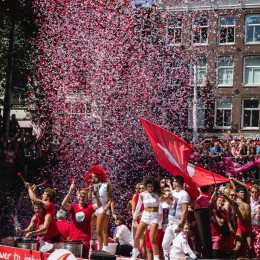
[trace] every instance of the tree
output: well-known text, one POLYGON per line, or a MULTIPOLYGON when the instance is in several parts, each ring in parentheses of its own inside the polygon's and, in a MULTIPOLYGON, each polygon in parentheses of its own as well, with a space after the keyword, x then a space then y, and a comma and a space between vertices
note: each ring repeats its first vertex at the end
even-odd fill
POLYGON ((0 3, 0 51, 0 95, 5 98, 0 98, 0 104, 4 106, 4 112, 3 116, 4 126, 3 124, 4 131, 3 133, 5 141, 7 141, 9 130, 9 124, 11 104, 13 81, 14 76, 15 76, 23 71, 31 71, 31 66, 32 56, 30 55, 35 38, 37 34, 37 27, 35 21, 36 16, 33 11, 32 4, 30 1, 20 0, 2 0, 0 3))

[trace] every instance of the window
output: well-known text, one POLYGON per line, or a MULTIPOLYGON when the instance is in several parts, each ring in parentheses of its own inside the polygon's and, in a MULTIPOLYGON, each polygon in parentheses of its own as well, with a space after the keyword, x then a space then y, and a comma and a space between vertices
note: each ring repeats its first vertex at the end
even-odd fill
MULTIPOLYGON (((197 105, 197 127, 200 128, 200 129, 205 127, 205 104, 202 100, 198 100, 197 105)), ((188 128, 191 129, 193 128, 193 112, 194 114, 193 107, 193 102, 191 102, 189 103, 188 120, 188 128)))
POLYGON ((260 108, 259 104, 259 100, 243 100, 243 113, 242 128, 247 128, 258 129, 259 127, 259 108, 260 108))
POLYGON ((260 57, 245 57, 244 60, 244 85, 247 86, 249 85, 254 86, 259 86, 260 84, 260 57))
POLYGON ((182 19, 178 19, 170 16, 168 19, 168 28, 167 39, 168 45, 181 44, 182 25, 182 19))
POLYGON ((233 58, 231 57, 222 57, 220 58, 219 58, 217 66, 217 85, 220 86, 232 86, 233 84, 233 58))
POLYGON ((195 44, 205 44, 207 43, 208 33, 208 18, 206 17, 198 17, 193 20, 192 29, 192 42, 195 44))
POLYGON ((194 78, 195 72, 195 68, 196 70, 196 77, 197 85, 201 86, 206 84, 206 75, 207 69, 206 58, 199 58, 193 65, 193 75, 192 80, 193 78, 193 83, 194 85, 195 76, 194 78))
POLYGON ((231 124, 231 118, 232 112, 231 114, 232 108, 232 103, 230 99, 225 99, 223 100, 217 99, 215 103, 215 124, 216 128, 230 128, 231 124))
POLYGON ((246 43, 260 43, 260 14, 256 14, 254 15, 250 15, 246 16, 246 43))
POLYGON ((235 27, 235 16, 222 16, 220 17, 219 18, 219 43, 222 44, 234 43, 235 27))

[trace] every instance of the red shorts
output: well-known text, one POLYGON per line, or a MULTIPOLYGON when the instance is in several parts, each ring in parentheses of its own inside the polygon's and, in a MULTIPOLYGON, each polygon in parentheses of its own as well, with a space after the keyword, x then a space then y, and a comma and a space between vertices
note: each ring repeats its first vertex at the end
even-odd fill
POLYGON ((249 220, 242 222, 238 219, 237 220, 237 229, 236 234, 244 235, 248 235, 252 234, 252 229, 251 220, 249 220))
MULTIPOLYGON (((159 251, 163 251, 162 244, 164 233, 162 229, 158 229, 157 233, 156 242, 158 246, 159 251)), ((147 230, 146 235, 146 246, 147 248, 151 248, 153 251, 152 246, 150 240, 150 230, 147 230)))

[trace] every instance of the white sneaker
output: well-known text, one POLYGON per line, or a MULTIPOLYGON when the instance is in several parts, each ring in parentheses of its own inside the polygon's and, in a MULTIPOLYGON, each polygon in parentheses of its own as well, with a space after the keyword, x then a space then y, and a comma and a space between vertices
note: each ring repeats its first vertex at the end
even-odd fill
POLYGON ((139 254, 139 249, 137 248, 133 248, 132 253, 131 260, 136 260, 139 254))
POLYGON ((159 257, 159 255, 154 255, 153 260, 160 260, 159 257))

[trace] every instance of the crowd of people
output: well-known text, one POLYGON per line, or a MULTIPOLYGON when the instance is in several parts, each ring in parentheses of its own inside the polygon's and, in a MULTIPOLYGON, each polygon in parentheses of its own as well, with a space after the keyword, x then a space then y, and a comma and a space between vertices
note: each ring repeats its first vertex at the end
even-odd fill
POLYGON ((235 140, 232 135, 229 129, 226 134, 223 138, 219 140, 215 140, 211 138, 199 139, 195 142, 191 141, 190 143, 196 151, 193 154, 191 159, 193 163, 198 165, 203 168, 206 167, 210 170, 227 177, 233 176, 234 177, 238 177, 245 180, 248 179, 259 179, 259 172, 260 162, 253 164, 260 155, 260 146, 258 142, 254 141, 250 138, 245 138, 242 134, 240 140, 235 140))
MULTIPOLYGON (((76 196, 77 200, 75 204, 70 200, 76 187, 73 180, 60 206, 55 218, 54 200, 57 192, 50 188, 45 189, 40 200, 37 196, 37 185, 31 185, 26 182, 25 186, 33 206, 34 215, 29 222, 21 224, 21 222, 17 217, 23 213, 16 208, 16 232, 26 237, 31 237, 37 235, 41 243, 40 251, 50 244, 56 249, 61 248, 64 241, 82 241, 84 250, 83 257, 88 259, 95 239, 94 233, 96 229, 98 251, 107 251, 109 242, 118 243, 116 254, 129 257, 133 260, 139 258, 152 260, 189 257, 193 259, 200 258, 205 258, 201 231, 198 227, 194 212, 199 209, 208 209, 210 228, 203 232, 211 232, 213 258, 253 257, 260 258, 260 189, 258 185, 250 185, 233 178, 229 182, 212 186, 203 186, 198 189, 197 197, 185 190, 184 177, 177 175, 171 179, 159 178, 148 176, 140 183, 136 184, 134 193, 128 204, 128 210, 132 223, 127 223, 124 217, 115 213, 113 197, 113 188, 106 175, 105 170, 97 166, 92 166, 88 173, 84 176, 85 186, 77 189, 76 196), (109 235, 108 227, 112 219, 114 223, 114 233, 109 235), (68 218, 66 211, 68 211, 70 218, 68 218)), ((9 203, 9 215, 12 211, 12 207, 9 203)))

